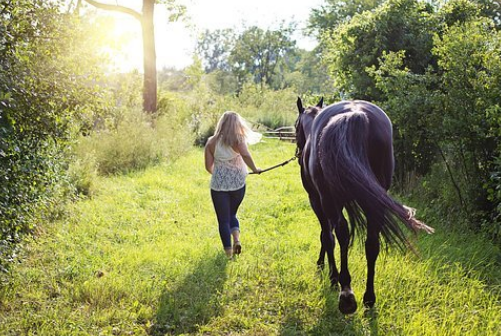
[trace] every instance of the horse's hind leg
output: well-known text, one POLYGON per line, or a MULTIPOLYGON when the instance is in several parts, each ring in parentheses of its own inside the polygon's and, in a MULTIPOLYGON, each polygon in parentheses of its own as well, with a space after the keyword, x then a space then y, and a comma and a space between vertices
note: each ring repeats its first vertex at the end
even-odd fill
POLYGON ((363 302, 366 307, 371 308, 375 305, 376 299, 374 288, 375 266, 380 250, 379 234, 381 230, 381 226, 384 219, 384 213, 377 214, 367 214, 367 239, 365 243, 365 248, 367 264, 367 279, 366 290, 363 298, 363 302))
POLYGON ((351 276, 349 272, 348 265, 349 234, 347 221, 340 211, 340 216, 338 224, 335 231, 340 247, 341 263, 340 276, 339 280, 341 286, 341 290, 339 298, 339 309, 344 314, 353 314, 357 309, 357 305, 354 293, 351 288, 351 276))
POLYGON ((322 232, 320 235, 321 248, 320 249, 319 256, 317 261, 317 265, 319 269, 319 270, 323 271, 325 267, 325 253, 326 253, 322 243, 322 232))

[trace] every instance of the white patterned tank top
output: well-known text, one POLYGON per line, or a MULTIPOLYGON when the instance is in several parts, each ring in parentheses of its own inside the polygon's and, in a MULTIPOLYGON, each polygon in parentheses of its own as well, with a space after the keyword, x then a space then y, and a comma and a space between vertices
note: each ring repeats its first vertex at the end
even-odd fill
POLYGON ((221 141, 217 141, 214 156, 214 167, 210 186, 212 190, 219 191, 232 191, 240 189, 245 185, 246 177, 248 174, 246 165, 241 155, 234 150, 229 146, 224 145, 221 141))

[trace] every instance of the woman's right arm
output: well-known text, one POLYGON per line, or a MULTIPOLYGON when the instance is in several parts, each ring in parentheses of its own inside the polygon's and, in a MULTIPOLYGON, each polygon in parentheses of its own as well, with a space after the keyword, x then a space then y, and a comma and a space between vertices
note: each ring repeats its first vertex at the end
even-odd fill
POLYGON ((214 165, 214 144, 213 137, 210 137, 207 142, 205 148, 204 152, 205 164, 205 169, 211 174, 212 174, 214 165))

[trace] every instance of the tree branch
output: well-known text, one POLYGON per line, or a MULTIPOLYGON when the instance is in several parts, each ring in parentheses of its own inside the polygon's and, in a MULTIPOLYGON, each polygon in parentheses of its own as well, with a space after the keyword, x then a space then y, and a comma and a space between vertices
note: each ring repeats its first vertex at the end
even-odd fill
POLYGON ((141 21, 142 19, 142 14, 130 8, 123 6, 119 5, 115 5, 105 4, 92 0, 84 0, 88 3, 97 8, 113 11, 119 12, 131 15, 135 18, 141 21))

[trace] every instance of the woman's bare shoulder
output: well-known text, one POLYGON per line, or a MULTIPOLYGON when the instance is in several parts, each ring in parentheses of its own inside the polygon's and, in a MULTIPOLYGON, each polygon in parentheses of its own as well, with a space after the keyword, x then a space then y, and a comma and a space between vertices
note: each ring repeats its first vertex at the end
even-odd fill
POLYGON ((210 136, 212 137, 209 137, 206 143, 206 147, 213 148, 214 148, 216 143, 216 139, 215 136, 210 136))

